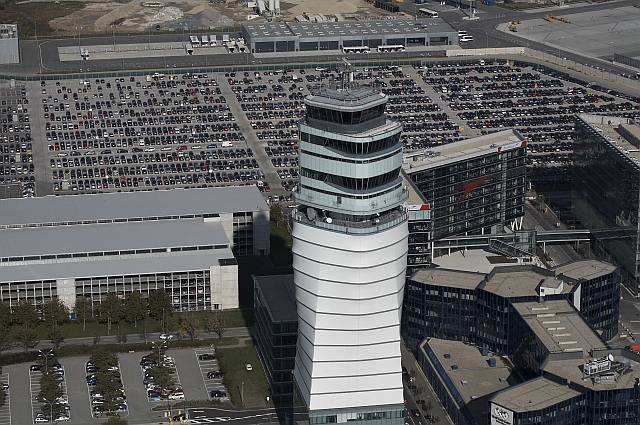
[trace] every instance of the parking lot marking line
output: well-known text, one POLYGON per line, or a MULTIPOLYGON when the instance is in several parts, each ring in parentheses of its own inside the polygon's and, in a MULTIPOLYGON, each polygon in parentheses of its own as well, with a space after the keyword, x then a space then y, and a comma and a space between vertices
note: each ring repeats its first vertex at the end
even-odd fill
POLYGON ((10 377, 8 373, 3 373, 1 379, 2 384, 6 383, 9 387, 9 390, 5 392, 5 401, 4 405, 0 409, 0 416, 1 414, 0 424, 5 425, 11 425, 11 412, 10 408, 11 398, 11 390, 9 381, 10 377), (8 422, 4 420, 7 415, 8 417, 8 422))

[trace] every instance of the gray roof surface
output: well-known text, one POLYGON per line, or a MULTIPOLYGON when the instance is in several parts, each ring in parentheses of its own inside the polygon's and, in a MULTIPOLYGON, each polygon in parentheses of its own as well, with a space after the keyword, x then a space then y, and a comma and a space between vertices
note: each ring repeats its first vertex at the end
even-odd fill
POLYGON ((269 207, 257 188, 252 185, 214 188, 178 189, 155 191, 128 192, 101 194, 87 194, 72 196, 51 196, 31 198, 5 199, 0 200, 0 225, 55 223, 105 219, 103 220, 154 217, 211 213, 244 212, 262 210, 268 211, 269 207))
MULTIPOLYGON (((487 279, 483 289, 488 292, 494 293, 502 297, 538 296, 538 287, 547 276, 543 273, 543 269, 539 269, 528 265, 517 265, 515 266, 500 267, 495 268, 493 272, 487 275, 487 279)), ((573 288, 568 282, 564 282, 562 293, 568 293, 573 288)))
POLYGON ((206 222, 201 218, 190 219, 113 223, 103 223, 88 225, 32 227, 1 230, 0 257, 16 257, 76 253, 84 253, 173 247, 215 245, 229 245, 229 240, 221 224, 217 222, 206 222))
POLYGON ((552 269, 557 275, 561 274, 577 280, 583 279, 588 280, 612 273, 618 268, 610 263, 594 259, 586 259, 584 260, 580 260, 574 261, 560 265, 552 269))
POLYGON ((491 353, 487 356, 482 356, 479 348, 457 341, 450 341, 432 338, 427 342, 436 355, 438 360, 448 375, 476 420, 481 424, 486 423, 486 418, 482 417, 482 412, 487 410, 486 400, 496 392, 507 388, 517 381, 510 377, 510 372, 499 356, 491 353), (490 367, 488 363, 489 358, 495 358, 497 367, 490 367), (450 354, 450 359, 444 358, 445 354, 450 354), (500 378, 505 378, 507 382, 500 382, 500 378), (458 369, 451 369, 454 364, 458 369), (462 380, 466 382, 463 386, 462 380))
POLYGON ((470 272, 437 268, 433 269, 419 269, 411 278, 411 280, 418 283, 467 289, 472 290, 476 288, 480 283, 484 279, 485 275, 481 273, 470 272))
POLYGON ((259 276, 254 276, 264 297, 273 322, 288 321, 298 321, 296 306, 294 299, 294 288, 293 274, 287 275, 259 276))
MULTIPOLYGON (((551 360, 544 364, 542 368, 545 371, 568 380, 577 384, 591 389, 595 391, 603 391, 624 388, 634 388, 638 379, 640 379, 640 370, 638 367, 639 363, 628 356, 613 355, 615 362, 625 359, 629 361, 631 368, 626 370, 624 374, 619 374, 611 370, 600 374, 609 374, 613 373, 617 379, 614 383, 595 383, 592 379, 583 375, 583 365, 590 360, 596 360, 592 356, 587 356, 583 359, 573 359, 551 360)), ((604 354, 597 357, 604 357, 604 354)))
POLYGON ((463 141, 437 146, 425 151, 434 153, 431 155, 424 156, 425 149, 418 152, 408 153, 403 154, 403 163, 402 167, 405 172, 410 174, 415 172, 448 164, 475 157, 486 155, 492 153, 497 153, 500 148, 525 141, 524 137, 515 130, 510 129, 472 138, 463 141))
POLYGON ((542 342, 549 352, 573 352, 582 350, 584 355, 593 349, 603 347, 605 344, 591 327, 585 321, 570 303, 565 300, 552 300, 554 301, 514 303, 514 307, 542 342))
POLYGON ((61 279, 66 278, 79 278, 144 274, 165 273, 182 271, 203 270, 215 265, 222 259, 233 258, 233 254, 230 249, 218 250, 180 252, 157 254, 112 256, 62 260, 45 264, 7 265, 0 266, 0 282, 18 282, 61 279))
POLYGON ((331 38, 351 36, 365 36, 369 37, 414 34, 451 32, 455 31, 443 18, 432 18, 431 19, 409 20, 382 20, 360 21, 320 22, 316 23, 306 22, 277 22, 243 23, 244 28, 251 37, 276 37, 297 36, 303 38, 331 38))
POLYGON ((522 412, 533 411, 543 409, 581 394, 580 392, 555 382, 543 377, 538 377, 504 390, 494 396, 490 401, 515 412, 522 412))

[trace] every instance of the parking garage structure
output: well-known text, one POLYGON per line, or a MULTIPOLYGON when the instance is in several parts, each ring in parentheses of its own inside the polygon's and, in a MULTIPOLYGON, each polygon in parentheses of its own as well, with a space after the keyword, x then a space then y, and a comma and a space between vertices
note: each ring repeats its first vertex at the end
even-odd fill
POLYGON ((425 20, 380 20, 307 23, 287 22, 242 23, 242 33, 252 53, 311 51, 320 51, 337 50, 347 47, 367 46, 372 49, 382 46, 413 46, 456 45, 458 41, 458 32, 442 19, 435 19, 425 20))
POLYGON ((180 190, 1 200, 0 207, 4 212, 0 225, 0 299, 13 306, 22 299, 27 299, 38 305, 57 295, 71 309, 77 297, 86 296, 96 304, 109 292, 115 292, 122 298, 136 289, 145 295, 156 289, 164 289, 171 295, 174 308, 178 311, 238 308, 237 254, 266 255, 269 251, 269 209, 256 187, 242 187, 180 190))

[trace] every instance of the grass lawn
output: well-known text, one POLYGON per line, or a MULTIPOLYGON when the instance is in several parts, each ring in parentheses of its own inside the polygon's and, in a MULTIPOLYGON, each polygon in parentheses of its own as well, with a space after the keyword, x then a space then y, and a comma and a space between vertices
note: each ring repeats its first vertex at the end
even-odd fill
MULTIPOLYGON (((100 323, 95 319, 86 323, 86 330, 83 330, 83 325, 82 321, 72 321, 60 326, 65 335, 65 339, 86 337, 107 336, 107 324, 100 323)), ((253 313, 239 311, 225 312, 227 328, 253 326, 253 313)), ((123 328, 126 335, 137 335, 133 338, 129 337, 130 342, 139 341, 138 336, 144 328, 144 322, 140 322, 135 326, 124 321, 117 323, 112 323, 110 334, 114 335, 118 334, 118 327, 123 328)), ((166 318, 168 331, 176 331, 179 327, 179 320, 181 313, 174 313, 173 316, 166 318)), ((161 322, 152 318, 147 318, 146 322, 147 332, 162 332, 161 322)), ((43 341, 47 340, 47 329, 46 324, 42 323, 37 327, 38 339, 43 341)), ((208 311, 199 311, 194 313, 201 321, 201 329, 205 328, 205 322, 208 311)), ((201 333, 200 337, 214 337, 216 334, 201 333)))
POLYGON ((244 407, 263 407, 267 405, 266 397, 270 396, 269 384, 263 370, 253 343, 247 341, 246 346, 237 348, 220 348, 215 351, 218 358, 221 370, 225 372, 224 382, 228 391, 233 406, 238 408, 242 407, 242 400, 241 396, 242 386, 242 382, 244 382, 244 407), (253 371, 247 371, 245 367, 247 363, 252 365, 253 371))
POLYGON ((270 222, 270 232, 271 252, 270 256, 272 261, 275 266, 291 266, 292 262, 292 238, 284 225, 278 227, 274 222, 270 222))
POLYGON ((9 2, 1 2, 0 11, 0 23, 18 24, 19 37, 32 37, 35 33, 35 26, 34 22, 38 22, 37 29, 39 36, 49 36, 56 35, 56 31, 49 26, 49 21, 55 18, 68 15, 76 11, 81 9, 85 6, 85 2, 77 1, 65 1, 59 2, 54 2, 13 3, 9 2))

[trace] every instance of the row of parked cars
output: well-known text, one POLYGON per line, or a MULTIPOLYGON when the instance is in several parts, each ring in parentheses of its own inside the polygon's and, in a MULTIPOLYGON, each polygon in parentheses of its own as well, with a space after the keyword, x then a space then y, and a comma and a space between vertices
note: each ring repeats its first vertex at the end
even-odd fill
MULTIPOLYGON (((176 373, 175 361, 172 357, 161 354, 159 359, 157 353, 152 353, 142 357, 140 363, 143 374, 143 383, 146 389, 148 399, 185 400, 184 392, 174 377, 176 373)), ((170 339, 168 336, 162 339, 170 339)))

